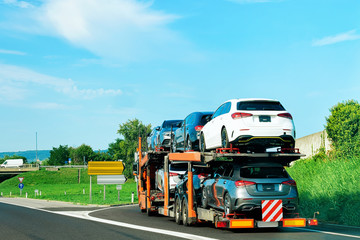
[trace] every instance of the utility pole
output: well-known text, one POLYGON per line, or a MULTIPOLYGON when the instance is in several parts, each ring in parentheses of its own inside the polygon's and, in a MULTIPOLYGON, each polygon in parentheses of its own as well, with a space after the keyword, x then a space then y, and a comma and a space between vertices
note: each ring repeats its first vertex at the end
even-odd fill
POLYGON ((38 150, 37 141, 37 131, 36 133, 36 163, 38 160, 38 155, 37 148, 38 150))

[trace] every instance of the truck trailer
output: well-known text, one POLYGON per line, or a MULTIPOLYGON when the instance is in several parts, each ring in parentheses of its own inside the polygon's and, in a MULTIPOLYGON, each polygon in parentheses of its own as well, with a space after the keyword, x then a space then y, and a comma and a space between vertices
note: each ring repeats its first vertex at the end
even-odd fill
POLYGON ((246 161, 257 162, 255 161, 277 163, 287 167, 293 161, 300 159, 303 155, 296 149, 283 149, 277 152, 257 153, 240 153, 236 148, 218 149, 214 152, 201 152, 191 151, 180 153, 172 153, 161 149, 157 151, 142 152, 141 141, 141 137, 139 140, 139 146, 134 165, 134 174, 137 179, 138 200, 139 208, 149 216, 158 214, 174 218, 176 223, 188 226, 194 225, 201 222, 212 222, 216 228, 254 228, 277 227, 304 227, 318 224, 317 218, 301 218, 298 213, 290 216, 285 216, 279 221, 271 221, 263 219, 256 219, 245 214, 239 214, 235 213, 227 214, 221 210, 213 208, 203 208, 201 205, 197 204, 193 181, 194 169, 198 167, 205 168, 210 168, 215 161, 218 165, 226 162, 227 164, 233 161, 246 161), (169 163, 188 163, 187 180, 187 190, 180 196, 170 192, 169 181, 169 163), (155 185, 155 171, 160 168, 164 168, 164 187, 163 191, 158 190, 155 185))

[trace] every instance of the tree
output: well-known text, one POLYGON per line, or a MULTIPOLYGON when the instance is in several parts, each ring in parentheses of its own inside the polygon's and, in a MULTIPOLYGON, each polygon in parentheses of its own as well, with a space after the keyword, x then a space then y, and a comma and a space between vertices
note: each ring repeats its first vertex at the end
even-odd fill
POLYGON ((129 120, 125 123, 119 125, 119 130, 116 132, 124 137, 123 141, 120 139, 116 139, 115 143, 109 143, 109 153, 113 158, 115 160, 123 160, 126 167, 124 173, 127 177, 132 177, 132 165, 134 161, 134 154, 138 146, 138 137, 142 135, 142 143, 144 147, 146 143, 146 137, 151 131, 151 124, 145 125, 137 119, 132 119, 134 120, 129 120))
POLYGON ((68 147, 67 145, 63 146, 61 145, 57 148, 53 147, 52 151, 51 149, 50 151, 50 155, 49 162, 48 160, 49 165, 64 165, 66 160, 67 162, 70 155, 70 152, 68 147))
POLYGON ((72 163, 75 165, 83 165, 84 163, 84 156, 85 158, 85 162, 87 162, 91 160, 94 160, 95 154, 93 150, 90 146, 83 144, 82 145, 76 148, 70 148, 70 158, 72 159, 72 163))
POLYGON ((330 109, 331 114, 326 120, 327 123, 326 128, 328 135, 332 140, 335 151, 339 153, 347 155, 352 154, 358 154, 360 151, 359 143, 360 137, 360 106, 358 102, 354 100, 350 100, 343 102, 339 103, 330 109))

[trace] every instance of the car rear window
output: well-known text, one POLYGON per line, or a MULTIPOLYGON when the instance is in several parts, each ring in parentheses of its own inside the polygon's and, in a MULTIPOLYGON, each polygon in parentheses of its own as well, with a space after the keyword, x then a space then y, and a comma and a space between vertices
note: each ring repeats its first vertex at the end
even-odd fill
POLYGON ((200 121, 200 125, 204 125, 208 122, 206 118, 207 117, 212 115, 210 114, 206 115, 204 115, 202 116, 200 121))
POLYGON ((182 163, 180 164, 172 164, 170 165, 170 169, 168 170, 173 171, 186 171, 188 169, 188 165, 187 163, 183 164, 182 163))
POLYGON ((176 127, 175 125, 183 120, 170 120, 168 121, 164 121, 163 126, 162 124, 162 128, 171 128, 171 126, 176 127))
POLYGON ((244 167, 240 169, 240 176, 244 178, 288 178, 288 174, 287 173, 283 167, 244 167))
POLYGON ((259 101, 242 101, 237 103, 237 110, 242 110, 261 111, 265 110, 268 111, 284 111, 285 109, 280 103, 280 102, 259 101))

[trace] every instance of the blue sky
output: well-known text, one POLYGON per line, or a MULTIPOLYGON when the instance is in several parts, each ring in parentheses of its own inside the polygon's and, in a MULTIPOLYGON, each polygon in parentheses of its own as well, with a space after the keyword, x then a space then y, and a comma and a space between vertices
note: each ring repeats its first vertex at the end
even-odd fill
POLYGON ((119 136, 117 132, 120 124, 137 117, 145 124, 159 125, 164 119, 184 119, 190 112, 214 110, 224 101, 234 98, 258 97, 279 99, 294 118, 298 137, 321 131, 329 114, 329 108, 341 101, 351 99, 360 100, 360 1, 356 0, 190 0, 175 1, 171 0, 153 1, 118 0, 36 0, 30 1, 0 0, 0 124, 1 128, 0 151, 15 151, 35 149, 35 134, 38 133, 38 149, 49 149, 63 145, 76 147, 84 143, 89 145, 95 150, 104 149, 119 136))

